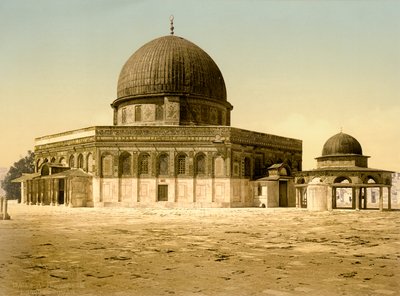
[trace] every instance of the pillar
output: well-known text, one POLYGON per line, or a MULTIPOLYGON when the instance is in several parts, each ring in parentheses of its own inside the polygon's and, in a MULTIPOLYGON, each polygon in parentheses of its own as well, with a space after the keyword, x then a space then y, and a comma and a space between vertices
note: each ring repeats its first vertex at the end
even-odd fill
POLYGON ((334 191, 332 187, 329 186, 327 189, 327 196, 326 194, 327 202, 327 209, 328 211, 332 211, 333 207, 333 191, 334 191))
POLYGON ((352 189, 352 209, 355 209, 356 207, 356 201, 355 203, 356 199, 356 191, 354 187, 352 189))
POLYGON ((383 187, 379 187, 379 210, 382 211, 383 211, 383 187))
POLYGON ((72 200, 72 179, 69 179, 68 184, 69 182, 69 191, 68 189, 69 194, 67 195, 69 195, 68 204, 69 207, 73 207, 72 200))
POLYGON ((64 181, 64 206, 68 206, 69 198, 69 183, 67 178, 65 178, 64 181))
POLYGON ((10 216, 8 214, 8 208, 7 210, 8 205, 8 201, 6 197, 3 197, 2 200, 2 217, 0 217, 4 220, 9 220, 10 218, 10 216))
POLYGON ((59 189, 59 180, 61 179, 54 179, 54 188, 53 188, 55 195, 54 193, 55 200, 54 202, 56 207, 57 206, 59 205, 58 201, 59 189))
POLYGON ((45 185, 45 181, 43 180, 38 181, 40 182, 39 189, 40 187, 40 205, 42 206, 44 205, 44 201, 45 185))
POLYGON ((354 191, 355 195, 354 193, 355 203, 355 210, 360 210, 360 196, 361 188, 354 188, 354 191))
POLYGON ((364 209, 367 209, 368 203, 367 205, 368 199, 368 189, 366 186, 364 189, 364 209))
POLYGON ((335 187, 333 187, 332 193, 333 197, 332 208, 335 209, 337 208, 337 188, 335 187))
POLYGON ((20 183, 20 189, 21 187, 20 196, 20 203, 25 203, 26 199, 25 195, 26 193, 25 187, 25 183, 24 181, 20 183))
POLYGON ((300 208, 300 201, 299 203, 300 195, 300 188, 295 188, 296 194, 296 208, 300 208))
POLYGON ((32 189, 31 182, 32 182, 31 180, 27 180, 27 205, 31 205, 32 203, 32 189))
POLYGON ((54 206, 54 179, 49 179, 49 191, 50 205, 53 206, 54 206))
POLYGON ((36 180, 34 181, 35 185, 34 183, 35 191, 35 201, 36 205, 39 205, 39 184, 38 180, 36 180))

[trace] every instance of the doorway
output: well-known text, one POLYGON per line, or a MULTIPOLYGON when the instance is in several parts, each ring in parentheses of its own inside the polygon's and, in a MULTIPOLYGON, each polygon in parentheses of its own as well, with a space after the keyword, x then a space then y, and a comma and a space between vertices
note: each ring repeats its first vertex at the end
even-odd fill
POLYGON ((287 186, 287 181, 279 181, 279 207, 288 207, 288 203, 287 186))
POLYGON ((158 201, 168 201, 168 185, 158 185, 158 201))
POLYGON ((58 200, 58 204, 64 204, 64 196, 65 180, 63 179, 59 179, 59 189, 58 200))

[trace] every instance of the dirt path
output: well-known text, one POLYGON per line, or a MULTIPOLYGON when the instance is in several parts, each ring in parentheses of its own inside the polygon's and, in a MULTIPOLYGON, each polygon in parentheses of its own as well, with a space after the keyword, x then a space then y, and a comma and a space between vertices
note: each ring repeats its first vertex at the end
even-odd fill
POLYGON ((201 209, 197 210, 103 209, 27 206, 10 204, 11 221, 0 221, 0 288, 0 295, 222 295, 398 295, 400 288, 400 212, 360 211, 311 212, 293 209, 201 209))

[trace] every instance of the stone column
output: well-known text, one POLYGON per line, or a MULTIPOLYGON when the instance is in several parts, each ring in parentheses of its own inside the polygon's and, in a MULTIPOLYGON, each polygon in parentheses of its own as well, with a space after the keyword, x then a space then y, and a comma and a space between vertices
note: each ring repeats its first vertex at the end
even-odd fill
POLYGON ((32 203, 32 185, 31 187, 32 182, 31 180, 27 180, 27 205, 31 205, 32 203))
POLYGON ((296 196, 296 208, 300 208, 300 188, 295 188, 296 196))
POLYGON ((391 210, 391 187, 389 186, 387 187, 388 193, 388 210, 391 210))
POLYGON ((367 205, 368 197, 368 189, 366 186, 364 189, 364 209, 367 209, 368 203, 367 205))
POLYGON ((327 191, 327 196, 326 194, 327 202, 327 209, 328 211, 332 211, 333 207, 333 191, 334 191, 332 187, 328 186, 327 191))
POLYGON ((383 187, 379 187, 379 210, 382 211, 383 211, 383 187))
POLYGON ((65 178, 64 181, 64 206, 68 206, 69 198, 69 185, 68 178, 65 178))
POLYGON ((40 186, 40 205, 42 206, 44 205, 44 201, 45 185, 45 180, 41 179, 43 180, 38 181, 40 182, 39 188, 40 186))
POLYGON ((39 205, 39 184, 38 180, 33 181, 36 183, 34 185, 35 189, 35 201, 36 205, 39 205))
POLYGON ((8 214, 8 201, 6 197, 3 197, 2 200, 2 219, 5 220, 9 220, 10 218, 10 216, 8 214))
POLYGON ((54 188, 53 188, 55 195, 54 193, 55 201, 55 206, 56 206, 60 205, 58 203, 59 187, 59 180, 61 179, 54 179, 54 188))
POLYGON ((355 209, 356 205, 355 201, 356 199, 356 194, 355 190, 356 191, 354 187, 352 189, 352 209, 355 209))
POLYGON ((54 197, 54 179, 49 179, 49 192, 50 202, 50 206, 54 206, 54 201, 53 203, 54 197))
POLYGON ((359 188, 354 188, 354 191, 355 195, 354 193, 355 203, 355 210, 359 211, 360 209, 360 195, 361 189, 359 188))
POLYGON ((72 200, 72 179, 73 178, 69 179, 68 184, 69 182, 69 191, 68 189, 69 193, 69 200, 68 205, 69 207, 73 207, 72 200))
POLYGON ((335 187, 333 187, 332 194, 333 196, 332 209, 336 209, 337 207, 337 188, 335 187))

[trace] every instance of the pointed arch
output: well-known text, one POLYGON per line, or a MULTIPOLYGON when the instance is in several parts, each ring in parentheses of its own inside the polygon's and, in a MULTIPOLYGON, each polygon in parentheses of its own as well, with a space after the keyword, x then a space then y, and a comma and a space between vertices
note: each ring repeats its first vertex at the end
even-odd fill
POLYGON ((160 175, 168 175, 169 173, 169 157, 167 153, 162 153, 158 156, 157 163, 157 174, 160 175))
POLYGON ((222 177, 225 176, 225 160, 223 156, 219 154, 214 158, 214 173, 213 171, 214 176, 218 177, 222 177))
POLYGON ((195 157, 195 175, 198 176, 205 175, 207 170, 206 169, 206 157, 204 153, 200 152, 195 157))
POLYGON ((176 160, 176 167, 175 165, 176 171, 176 175, 183 175, 187 174, 187 167, 186 169, 187 163, 187 156, 185 153, 181 153, 177 155, 176 160))
POLYGON ((67 162, 65 158, 66 157, 62 157, 59 159, 59 163, 64 166, 67 166, 67 162))
POLYGON ((93 154, 92 153, 88 153, 88 155, 86 157, 86 171, 90 173, 92 173, 94 170, 93 166, 94 166, 93 154))
POLYGON ((83 169, 84 167, 84 158, 82 154, 79 154, 77 158, 77 168, 83 169))
POLYGON ((334 183, 352 183, 351 178, 350 178, 346 176, 339 176, 335 178, 334 183))
POLYGON ((125 151, 121 153, 119 157, 119 177, 125 177, 132 176, 132 157, 130 153, 126 151, 125 151))
POLYGON ((72 155, 69 157, 69 161, 68 163, 70 168, 74 168, 75 166, 75 159, 74 155, 72 155))
POLYGON ((109 153, 103 153, 101 159, 101 173, 102 177, 109 177, 113 176, 113 158, 111 154, 109 153))
POLYGON ((141 175, 148 175, 150 172, 149 167, 150 169, 150 155, 147 153, 143 153, 139 155, 138 170, 138 174, 141 175))
POLYGON ((251 175, 251 161, 250 157, 245 157, 243 161, 243 174, 245 177, 249 177, 250 179, 251 175))

